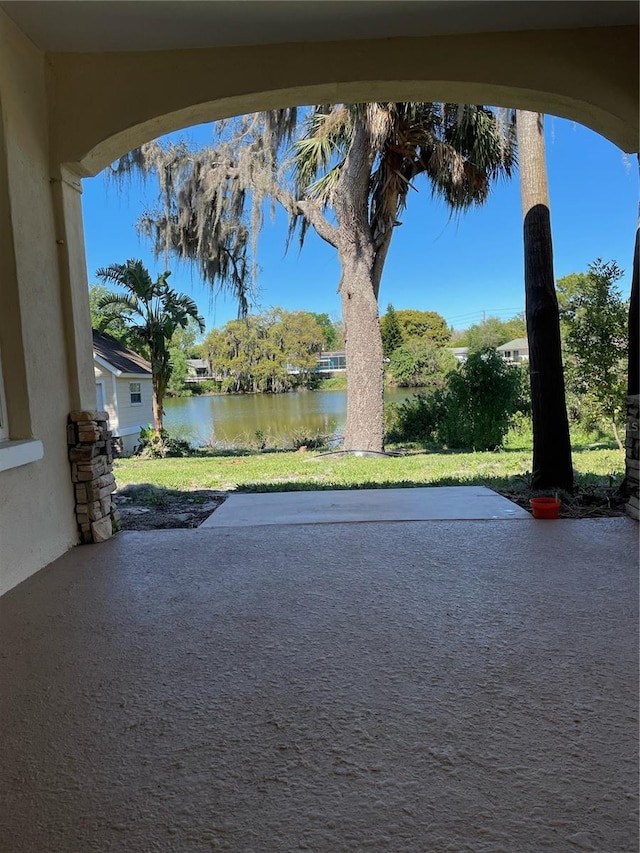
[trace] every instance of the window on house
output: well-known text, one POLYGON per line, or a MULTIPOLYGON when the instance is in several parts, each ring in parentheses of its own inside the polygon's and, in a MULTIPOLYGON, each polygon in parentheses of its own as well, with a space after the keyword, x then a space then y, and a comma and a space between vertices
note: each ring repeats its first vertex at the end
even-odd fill
POLYGON ((511 351, 504 351, 504 358, 508 360, 512 359, 511 358, 511 351))
POLYGON ((513 352, 513 356, 514 360, 518 360, 519 356, 519 350, 514 350, 513 352))
POLYGON ((131 405, 142 405, 141 383, 133 383, 129 383, 130 395, 130 401, 131 405))

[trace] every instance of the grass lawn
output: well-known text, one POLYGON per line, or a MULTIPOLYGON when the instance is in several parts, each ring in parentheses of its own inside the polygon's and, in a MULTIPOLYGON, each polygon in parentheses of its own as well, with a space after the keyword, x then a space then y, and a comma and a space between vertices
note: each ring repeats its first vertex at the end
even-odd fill
MULTIPOLYGON (((531 449, 513 438, 503 451, 470 453, 409 450, 399 457, 356 457, 324 458, 321 452, 199 452, 197 456, 151 460, 132 458, 115 460, 114 469, 119 489, 131 484, 147 483, 161 489, 185 491, 208 489, 224 491, 281 491, 356 488, 380 488, 461 485, 483 485, 509 495, 526 497, 530 495, 531 449)), ((573 453, 577 492, 613 493, 622 480, 624 469, 624 456, 616 447, 577 445, 573 453)))

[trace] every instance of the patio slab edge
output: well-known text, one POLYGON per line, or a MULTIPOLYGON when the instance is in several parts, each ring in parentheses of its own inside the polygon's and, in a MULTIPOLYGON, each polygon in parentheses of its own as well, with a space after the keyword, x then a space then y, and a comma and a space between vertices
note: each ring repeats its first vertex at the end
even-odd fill
POLYGON ((340 523, 445 520, 495 520, 532 519, 531 515, 525 510, 492 490, 481 486, 453 486, 445 487, 303 491, 240 494, 232 495, 200 525, 199 529, 207 528, 340 523))

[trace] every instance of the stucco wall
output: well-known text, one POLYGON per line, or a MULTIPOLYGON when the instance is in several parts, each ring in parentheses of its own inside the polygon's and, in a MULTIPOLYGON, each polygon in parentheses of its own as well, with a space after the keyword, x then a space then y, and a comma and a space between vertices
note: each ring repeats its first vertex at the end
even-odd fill
POLYGON ((0 594, 30 575, 77 542, 73 497, 66 446, 66 422, 71 407, 55 217, 50 179, 44 58, 5 17, 0 14, 0 97, 3 138, 0 153, 2 169, 7 178, 0 194, 0 228, 2 235, 0 266, 0 345, 2 349, 11 439, 40 439, 44 448, 44 458, 0 473, 0 594))
POLYGON ((529 109, 578 120, 630 152, 638 149, 638 28, 622 26, 410 38, 180 50, 89 54, 53 54, 49 56, 54 115, 51 139, 59 161, 80 164, 87 175, 95 173, 132 148, 168 132, 202 122, 259 110, 312 103, 400 100, 470 102, 529 109))

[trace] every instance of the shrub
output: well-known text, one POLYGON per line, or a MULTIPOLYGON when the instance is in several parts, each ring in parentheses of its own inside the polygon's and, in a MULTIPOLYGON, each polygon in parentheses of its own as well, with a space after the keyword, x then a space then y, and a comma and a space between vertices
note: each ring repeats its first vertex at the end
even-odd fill
POLYGON ((160 438, 157 436, 152 425, 141 428, 139 439, 140 443, 136 453, 144 458, 154 458, 181 457, 193 455, 194 450, 188 441, 171 436, 164 428, 161 432, 160 438))
POLYGON ((442 385, 448 372, 454 369, 456 365, 456 360, 452 353, 443 347, 438 347, 432 340, 420 338, 410 338, 404 343, 394 349, 389 361, 389 371, 395 384, 401 387, 427 387, 434 388, 442 385))
POLYGON ((310 430, 306 427, 300 427, 289 432, 288 437, 288 442, 292 448, 297 450, 302 447, 306 447, 310 450, 316 450, 326 447, 329 437, 318 430, 310 430))
POLYGON ((471 355, 458 371, 449 375, 445 406, 446 412, 440 424, 439 434, 443 443, 452 448, 471 448, 475 450, 494 450, 501 445, 508 430, 511 418, 515 411, 522 385, 522 377, 519 368, 507 364, 495 349, 486 347, 471 355))
POLYGON ((190 389, 192 394, 199 395, 220 392, 221 390, 221 382, 216 380, 204 380, 197 383, 190 383, 190 389))
POLYGON ((391 443, 416 442, 424 444, 429 444, 436 441, 440 430, 440 426, 445 414, 445 394, 441 389, 429 394, 416 394, 400 404, 390 404, 385 407, 386 435, 386 440, 391 443))

